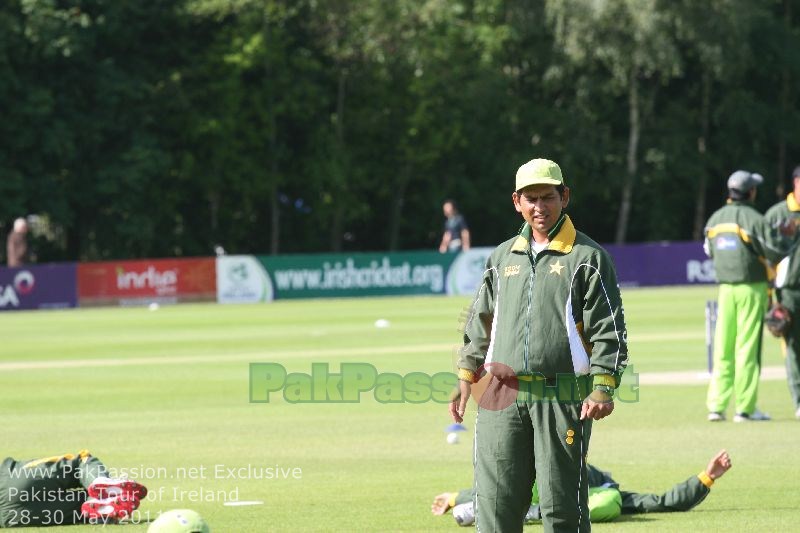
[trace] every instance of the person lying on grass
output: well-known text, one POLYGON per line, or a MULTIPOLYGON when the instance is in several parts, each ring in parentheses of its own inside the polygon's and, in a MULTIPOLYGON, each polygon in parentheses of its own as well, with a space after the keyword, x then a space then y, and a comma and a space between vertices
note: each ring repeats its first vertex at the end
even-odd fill
MULTIPOLYGON (((662 495, 623 491, 609 473, 588 464, 589 482, 589 501, 590 521, 595 522, 611 521, 623 514, 635 514, 640 513, 689 511, 705 499, 715 481, 726 473, 733 466, 726 450, 720 450, 710 461, 703 471, 674 486, 662 495)), ((468 526, 474 524, 474 510, 473 505, 474 489, 466 489, 459 492, 448 492, 436 495, 430 509, 434 515, 442 515, 451 509, 455 520, 460 526, 468 526)), ((540 520, 538 488, 534 483, 531 505, 525 518, 526 523, 540 520)))
POLYGON ((66 454, 27 460, 17 460, 9 456, 0 463, 0 528, 39 526, 57 526, 77 524, 103 524, 125 520, 139 507, 141 501, 147 494, 147 489, 137 482, 122 478, 111 478, 105 465, 87 450, 82 450, 75 454, 66 454))

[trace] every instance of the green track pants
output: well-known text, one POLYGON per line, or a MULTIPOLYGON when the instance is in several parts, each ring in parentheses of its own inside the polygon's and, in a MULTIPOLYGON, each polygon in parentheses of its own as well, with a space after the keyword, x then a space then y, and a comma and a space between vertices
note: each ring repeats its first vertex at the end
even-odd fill
POLYGON ((792 320, 790 330, 785 339, 786 344, 785 348, 787 379, 788 386, 795 410, 800 409, 800 289, 780 289, 780 296, 781 301, 790 311, 792 320))
MULTIPOLYGON (((588 475, 585 459, 591 432, 591 420, 580 421, 581 401, 589 393, 590 381, 579 381, 571 377, 574 398, 556 399, 556 388, 548 388, 543 397, 535 391, 536 385, 530 387, 531 393, 518 395, 516 401, 502 410, 479 409, 476 422, 474 459, 475 465, 475 502, 477 530, 481 532, 522 532, 524 518, 530 506, 532 486, 535 478, 538 484, 542 521, 545 532, 562 532, 585 533, 591 530, 588 507, 588 475)), ((493 377, 486 391, 505 386, 493 377)), ((526 386, 525 381, 520 381, 520 389, 526 386)))
POLYGON ((719 291, 717 320, 714 341, 713 371, 707 395, 707 407, 710 412, 725 412, 732 394, 735 394, 735 408, 737 413, 752 414, 756 408, 761 360, 761 350, 763 327, 763 318, 767 305, 767 286, 765 282, 754 283, 720 284, 719 291))

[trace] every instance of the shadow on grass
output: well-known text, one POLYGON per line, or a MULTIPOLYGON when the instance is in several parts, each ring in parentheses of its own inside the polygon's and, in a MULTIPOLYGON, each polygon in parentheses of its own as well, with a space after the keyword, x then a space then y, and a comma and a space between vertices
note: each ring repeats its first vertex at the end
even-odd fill
MULTIPOLYGON (((631 522, 635 523, 656 522, 659 520, 659 514, 653 513, 655 514, 624 514, 620 516, 613 520, 614 523, 622 523, 631 522)), ((668 515, 668 513, 659 513, 662 515, 668 515)))

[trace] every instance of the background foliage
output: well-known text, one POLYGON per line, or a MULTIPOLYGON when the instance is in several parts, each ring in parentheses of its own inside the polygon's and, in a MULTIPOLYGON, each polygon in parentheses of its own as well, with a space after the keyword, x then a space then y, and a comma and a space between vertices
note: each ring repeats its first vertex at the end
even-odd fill
POLYGON ((762 210, 783 195, 788 174, 799 159, 800 0, 545 0, 79 0, 6 0, 0 4, 0 227, 5 234, 16 215, 39 214, 52 230, 34 242, 39 261, 211 254, 216 243, 230 252, 264 253, 431 248, 441 236, 441 201, 450 196, 460 203, 478 245, 493 245, 514 233, 519 221, 509 202, 515 168, 535 156, 558 160, 574 193, 570 211, 579 226, 600 242, 699 238, 704 219, 723 202, 725 177, 739 167, 763 173, 767 179, 758 202, 762 210))

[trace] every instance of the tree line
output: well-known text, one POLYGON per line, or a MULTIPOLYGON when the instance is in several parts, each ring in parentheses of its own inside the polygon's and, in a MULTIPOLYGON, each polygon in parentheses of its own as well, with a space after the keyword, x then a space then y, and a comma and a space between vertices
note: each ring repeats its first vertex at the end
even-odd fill
POLYGON ((42 226, 33 243, 40 261, 209 255, 218 244, 229 253, 284 253, 435 248, 442 233, 442 200, 453 197, 469 223, 475 245, 493 245, 513 235, 521 222, 510 200, 516 167, 537 156, 559 161, 573 194, 569 211, 579 227, 601 243, 699 239, 707 215, 724 201, 726 176, 738 168, 759 172, 767 178, 758 201, 762 210, 785 194, 789 171, 800 161, 798 106, 800 72, 798 0, 93 0, 5 0, 0 6, 0 222, 6 233, 17 215, 36 214, 42 226))

